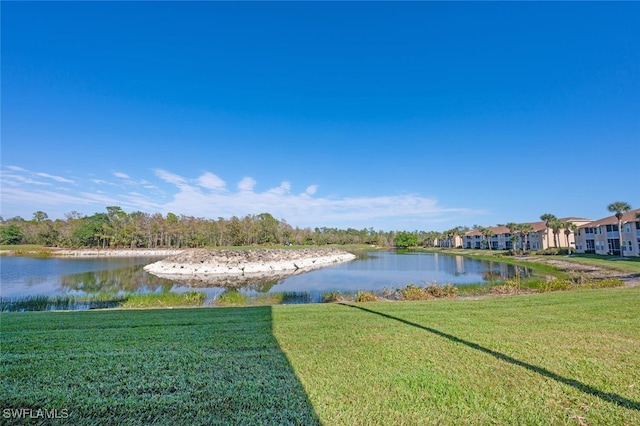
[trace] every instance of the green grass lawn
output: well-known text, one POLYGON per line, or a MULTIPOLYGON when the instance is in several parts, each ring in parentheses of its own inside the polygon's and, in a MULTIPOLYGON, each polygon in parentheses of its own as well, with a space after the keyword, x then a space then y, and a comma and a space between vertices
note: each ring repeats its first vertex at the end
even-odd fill
POLYGON ((458 425, 462 424, 483 425, 640 425, 640 288, 577 291, 465 300, 298 305, 240 308, 11 313, 0 314, 2 350, 0 408, 1 424, 11 424, 6 408, 66 409, 70 417, 56 421, 61 424, 191 424, 458 425))
POLYGON ((566 257, 560 257, 563 259, 582 264, 590 265, 619 270, 625 272, 640 274, 640 257, 626 257, 622 258, 618 256, 609 256, 590 254, 574 254, 568 258, 566 257))

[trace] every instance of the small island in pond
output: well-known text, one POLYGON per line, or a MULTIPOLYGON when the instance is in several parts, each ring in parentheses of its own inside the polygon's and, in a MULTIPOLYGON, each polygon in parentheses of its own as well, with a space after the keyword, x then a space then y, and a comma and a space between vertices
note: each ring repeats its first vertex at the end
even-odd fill
POLYGON ((208 250, 202 249, 188 250, 143 267, 146 271, 159 277, 182 281, 187 280, 205 285, 208 283, 212 284, 228 278, 238 282, 243 282, 241 278, 258 279, 264 278, 279 279, 299 273, 355 259, 355 254, 334 248, 307 248, 303 249, 261 249, 239 250, 208 250))

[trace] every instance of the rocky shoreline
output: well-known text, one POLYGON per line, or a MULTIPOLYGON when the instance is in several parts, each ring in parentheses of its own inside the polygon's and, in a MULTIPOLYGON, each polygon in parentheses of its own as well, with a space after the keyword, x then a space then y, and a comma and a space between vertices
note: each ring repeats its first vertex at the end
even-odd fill
POLYGON ((209 250, 199 249, 185 251, 144 267, 146 271, 162 278, 188 280, 203 285, 209 282, 219 282, 220 278, 226 278, 231 282, 242 282, 246 279, 254 279, 258 278, 277 279, 342 262, 353 260, 356 256, 351 253, 333 248, 311 248, 307 249, 262 249, 240 250, 209 250))

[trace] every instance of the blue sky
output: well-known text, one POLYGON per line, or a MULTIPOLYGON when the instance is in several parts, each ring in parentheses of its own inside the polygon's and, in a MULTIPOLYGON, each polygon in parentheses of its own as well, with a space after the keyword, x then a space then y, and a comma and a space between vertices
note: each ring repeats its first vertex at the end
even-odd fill
POLYGON ((2 44, 1 214, 5 219, 19 215, 29 220, 38 209, 57 219, 74 210, 89 215, 117 204, 127 211, 166 212, 212 218, 268 213, 295 226, 396 230, 443 230, 462 225, 536 221, 542 213, 597 219, 609 215, 605 206, 618 199, 640 208, 638 161, 640 147, 640 2, 611 2, 468 2, 256 2, 1 2, 2 44))

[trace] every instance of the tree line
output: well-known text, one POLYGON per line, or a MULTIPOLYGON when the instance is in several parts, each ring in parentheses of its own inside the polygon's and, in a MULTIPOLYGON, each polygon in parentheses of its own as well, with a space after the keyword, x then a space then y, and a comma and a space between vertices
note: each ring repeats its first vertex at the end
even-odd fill
POLYGON ((390 247, 395 246, 432 246, 441 233, 420 231, 377 231, 372 228, 356 229, 352 228, 344 229, 326 227, 306 228, 293 227, 283 219, 278 220, 268 213, 238 217, 211 219, 169 213, 165 215, 159 213, 151 214, 138 211, 128 213, 118 206, 108 206, 104 212, 86 216, 74 211, 65 215, 65 219, 51 220, 44 211, 35 212, 30 220, 16 217, 5 220, 0 217, 0 244, 6 245, 21 244, 35 244, 53 247, 82 248, 190 248, 263 245, 287 245, 368 244, 390 247))
MULTIPOLYGON (((268 213, 238 217, 211 219, 167 213, 164 217, 161 213, 150 214, 139 211, 127 213, 119 206, 108 206, 105 212, 85 216, 75 211, 65 214, 65 219, 50 220, 44 211, 35 212, 31 220, 16 217, 5 220, 0 216, 0 245, 33 244, 55 247, 79 248, 84 247, 109 248, 190 248, 265 245, 288 245, 367 244, 388 247, 432 247, 436 245, 454 247, 457 236, 462 237, 471 230, 477 230, 484 236, 483 247, 491 249, 489 242, 494 233, 492 229, 476 225, 472 227, 460 226, 442 232, 434 231, 377 231, 372 228, 355 229, 351 228, 344 229, 324 227, 308 228, 293 227, 283 219, 278 220, 268 213)), ((577 229, 573 223, 560 221, 553 214, 545 213, 539 217, 553 233, 554 247, 558 247, 560 235, 564 233, 568 243, 568 235, 577 229)), ((509 228, 513 243, 520 240, 522 247, 526 247, 528 234, 534 230, 529 223, 506 223, 505 227, 509 228)), ((632 207, 626 202, 614 202, 606 208, 615 214, 620 229, 622 215, 632 207)))

